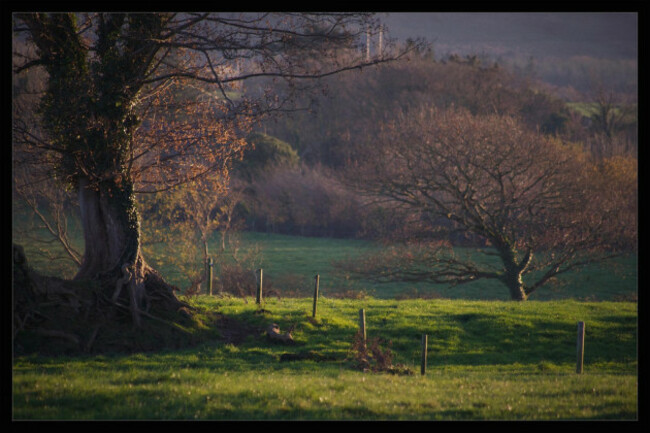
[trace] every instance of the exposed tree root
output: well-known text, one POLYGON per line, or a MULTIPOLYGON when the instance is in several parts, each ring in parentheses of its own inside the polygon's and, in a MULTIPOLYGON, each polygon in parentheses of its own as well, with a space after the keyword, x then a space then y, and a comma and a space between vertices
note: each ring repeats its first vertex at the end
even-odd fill
POLYGON ((179 344, 188 339, 187 332, 177 325, 188 321, 192 315, 192 308, 175 296, 174 291, 179 290, 165 282, 155 270, 143 264, 137 268, 124 264, 117 273, 102 276, 92 280, 65 280, 41 275, 29 268, 22 247, 13 244, 13 291, 13 333, 15 348, 19 351, 28 351, 64 353, 116 351, 130 351, 142 349, 156 349, 155 345, 179 344))

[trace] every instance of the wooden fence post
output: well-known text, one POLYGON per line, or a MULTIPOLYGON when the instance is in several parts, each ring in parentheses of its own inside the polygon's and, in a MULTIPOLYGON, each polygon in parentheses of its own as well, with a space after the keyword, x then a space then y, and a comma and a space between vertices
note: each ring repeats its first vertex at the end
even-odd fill
POLYGON ((427 352, 428 338, 427 334, 423 334, 422 337, 421 348, 422 352, 421 357, 421 375, 425 375, 427 366, 427 352))
POLYGON ((366 342, 366 329, 365 310, 360 308, 359 313, 359 326, 360 332, 364 346, 365 346, 366 342))
POLYGON ((256 302, 257 304, 261 304, 262 298, 263 276, 263 270, 261 267, 259 270, 259 280, 257 290, 256 302))
POLYGON ((213 294, 213 270, 214 262, 213 260, 210 256, 208 259, 208 282, 207 280, 208 286, 208 291, 210 296, 214 295, 213 294))
POLYGON ((317 307, 317 302, 319 294, 319 276, 318 273, 315 277, 315 286, 314 293, 313 306, 313 310, 312 317, 314 318, 316 317, 317 307))
POLYGON ((583 373, 584 353, 585 324, 584 320, 578 322, 577 347, 577 356, 576 373, 581 374, 583 373))

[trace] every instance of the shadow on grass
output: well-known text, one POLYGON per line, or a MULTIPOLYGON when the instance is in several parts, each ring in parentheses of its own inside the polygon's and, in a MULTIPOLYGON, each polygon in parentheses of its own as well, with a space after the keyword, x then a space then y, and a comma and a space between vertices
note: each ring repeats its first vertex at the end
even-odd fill
MULTIPOLYGON (((347 368, 356 331, 356 307, 347 307, 345 312, 337 311, 336 315, 351 316, 350 320, 329 320, 323 316, 317 320, 311 319, 311 312, 301 308, 288 312, 270 305, 227 314, 230 335, 204 341, 199 345, 183 349, 126 355, 112 354, 88 357, 68 358, 89 369, 108 368, 114 371, 128 371, 136 368, 143 373, 142 381, 153 381, 166 378, 166 372, 182 369, 204 369, 216 371, 272 371, 290 369, 297 372, 328 368, 347 368), (296 345, 284 345, 271 342, 265 336, 265 327, 276 322, 284 333, 293 325, 296 345), (303 352, 316 352, 327 360, 320 362, 306 358, 293 362, 280 362, 282 354, 296 354, 303 352), (231 338, 234 331, 238 338, 231 338)), ((395 355, 394 362, 419 364, 422 334, 428 334, 428 363, 430 368, 521 365, 533 372, 557 371, 575 363, 577 327, 568 320, 559 321, 551 316, 535 315, 531 317, 512 315, 507 311, 471 311, 458 314, 436 311, 417 317, 403 316, 399 302, 373 307, 367 314, 368 338, 378 337, 388 344, 395 355)), ((587 324, 585 343, 585 365, 598 364, 607 369, 606 364, 612 364, 621 372, 621 363, 635 369, 637 346, 637 331, 636 314, 598 315, 598 311, 593 311, 594 316, 587 324)), ((42 374, 61 375, 66 358, 39 362, 42 374)))
MULTIPOLYGON (((528 364, 544 369, 544 363, 564 364, 575 362, 577 353, 577 326, 555 320, 534 318, 517 321, 489 313, 471 313, 459 314, 438 314, 423 318, 418 322, 410 321, 402 327, 381 327, 375 332, 385 339, 393 342, 393 349, 406 353, 419 351, 422 333, 428 335, 429 364, 433 366, 479 366, 505 364, 528 364)), ((585 341, 585 363, 628 362, 636 353, 636 317, 617 317, 607 316, 588 323, 585 341)), ((378 318, 373 326, 382 325, 384 319, 378 318)))

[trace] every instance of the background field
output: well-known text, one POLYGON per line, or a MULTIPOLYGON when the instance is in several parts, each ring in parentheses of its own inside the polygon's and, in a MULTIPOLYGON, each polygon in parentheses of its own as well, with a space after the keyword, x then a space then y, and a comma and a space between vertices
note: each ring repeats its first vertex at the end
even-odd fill
MULTIPOLYGON (((379 284, 341 274, 333 267, 332 262, 351 258, 383 247, 366 240, 306 237, 254 232, 244 232, 236 234, 240 242, 240 249, 244 251, 255 246, 259 248, 261 265, 264 270, 265 283, 289 296, 312 296, 315 274, 320 274, 320 290, 324 295, 356 297, 367 295, 383 299, 408 297, 458 299, 508 300, 509 296, 506 288, 498 282, 489 280, 479 281, 455 287, 425 283, 385 283, 379 284)), ((636 255, 631 255, 606 263, 591 265, 580 270, 564 274, 553 280, 532 295, 530 300, 547 300, 570 299, 600 301, 605 300, 635 300, 637 295, 637 273, 638 259, 636 255)), ((74 276, 75 268, 71 264, 47 260, 42 250, 28 240, 15 235, 13 240, 23 245, 31 266, 46 274, 70 277, 74 276)), ((173 248, 164 244, 153 245, 154 254, 146 257, 163 275, 167 280, 184 290, 188 284, 186 278, 164 258, 167 254, 173 254, 173 248)), ((75 244, 83 245, 78 225, 72 220, 68 231, 75 244)), ((210 251, 218 252, 220 243, 219 235, 215 233, 210 241, 210 251)), ((27 218, 15 213, 14 218, 15 228, 28 224, 27 218)), ((57 244, 49 244, 46 249, 55 252, 58 248, 57 244)), ((471 253, 471 250, 458 249, 463 252, 471 253)), ((214 274, 218 279, 218 268, 214 274)))
MULTIPOLYGON (((302 279, 305 295, 310 296, 313 286, 313 275, 320 273, 321 289, 325 295, 329 291, 333 294, 350 291, 361 291, 378 298, 392 298, 401 296, 424 297, 439 297, 449 299, 477 299, 509 300, 509 295, 505 287, 498 282, 487 280, 454 287, 424 283, 385 283, 379 284, 364 280, 354 280, 338 273, 332 266, 332 261, 352 258, 359 254, 381 247, 366 241, 288 236, 245 233, 242 241, 259 244, 263 253, 263 264, 265 278, 269 278, 294 275, 296 280, 302 279)), ((620 298, 635 297, 637 289, 637 256, 630 256, 605 264, 591 265, 580 271, 572 272, 558 278, 531 296, 533 300, 569 299, 598 300, 615 300, 620 298)))

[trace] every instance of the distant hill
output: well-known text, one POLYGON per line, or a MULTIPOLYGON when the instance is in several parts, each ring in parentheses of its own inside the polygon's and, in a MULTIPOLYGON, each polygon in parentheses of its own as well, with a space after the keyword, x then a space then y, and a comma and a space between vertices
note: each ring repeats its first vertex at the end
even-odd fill
POLYGON ((380 17, 386 22, 391 36, 404 40, 409 37, 422 37, 433 43, 434 52, 437 56, 455 52, 462 55, 485 53, 506 56, 532 56, 537 58, 554 57, 587 56, 612 59, 636 59, 638 50, 638 15, 631 12, 619 13, 599 12, 595 13, 573 12, 560 13, 534 12, 507 13, 489 12, 478 13, 470 12, 418 12, 414 13, 381 13, 380 17))
POLYGON ((531 75, 556 88, 559 95, 568 99, 579 100, 583 97, 574 92, 589 92, 599 83, 603 83, 614 91, 631 95, 636 94, 638 87, 638 14, 634 12, 613 13, 607 12, 565 12, 561 13, 507 12, 423 12, 396 13, 379 13, 379 17, 388 26, 388 36, 403 41, 409 38, 423 38, 432 43, 434 55, 439 60, 447 58, 450 54, 467 55, 477 55, 482 62, 489 64, 495 61, 509 69, 531 75))

